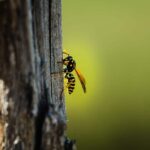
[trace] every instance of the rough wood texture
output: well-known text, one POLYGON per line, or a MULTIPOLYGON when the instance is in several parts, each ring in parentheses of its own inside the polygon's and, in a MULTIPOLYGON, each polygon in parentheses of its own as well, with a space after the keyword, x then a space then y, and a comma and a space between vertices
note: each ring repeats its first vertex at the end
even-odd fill
POLYGON ((62 64, 57 62, 62 61, 62 46, 61 23, 61 0, 8 0, 0 1, 0 149, 12 150, 40 150, 38 149, 47 150, 49 149, 54 150, 63 150, 65 140, 64 133, 66 126, 65 111, 64 98, 62 94, 63 86, 62 64))

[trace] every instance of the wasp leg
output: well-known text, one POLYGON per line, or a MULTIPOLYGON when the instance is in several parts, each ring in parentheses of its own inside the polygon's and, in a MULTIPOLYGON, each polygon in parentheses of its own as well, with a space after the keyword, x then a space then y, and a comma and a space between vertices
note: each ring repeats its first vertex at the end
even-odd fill
POLYGON ((60 100, 62 100, 63 95, 64 91, 68 88, 67 87, 66 85, 62 90, 60 94, 60 100))
POLYGON ((62 63, 63 65, 63 61, 57 61, 57 63, 62 63))
POLYGON ((63 96, 64 90, 64 88, 63 88, 60 93, 60 99, 61 101, 63 96))
POLYGON ((64 72, 62 71, 58 72, 52 72, 49 74, 54 75, 58 75, 64 72))
POLYGON ((68 93, 71 94, 72 93, 74 89, 74 85, 76 84, 72 83, 67 83, 67 84, 62 90, 60 95, 60 99, 62 99, 63 94, 66 89, 68 89, 68 93), (69 86, 73 85, 73 87, 71 87, 69 86))

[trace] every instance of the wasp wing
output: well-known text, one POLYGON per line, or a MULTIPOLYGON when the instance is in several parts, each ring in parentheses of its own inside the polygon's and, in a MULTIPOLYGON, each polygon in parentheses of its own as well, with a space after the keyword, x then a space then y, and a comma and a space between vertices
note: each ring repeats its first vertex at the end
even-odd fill
POLYGON ((83 89, 84 93, 86 93, 86 85, 85 87, 86 83, 85 78, 84 77, 78 69, 75 69, 75 71, 79 79, 83 89))

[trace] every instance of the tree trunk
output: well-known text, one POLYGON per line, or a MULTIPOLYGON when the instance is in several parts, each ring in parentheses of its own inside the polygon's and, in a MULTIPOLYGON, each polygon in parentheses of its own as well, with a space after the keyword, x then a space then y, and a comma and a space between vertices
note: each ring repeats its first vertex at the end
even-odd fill
POLYGON ((44 150, 64 150, 65 137, 64 132, 66 128, 65 106, 63 92, 63 75, 62 71, 63 67, 63 63, 57 63, 62 61, 62 48, 61 15, 61 0, 0 0, 0 149, 13 150, 44 150))

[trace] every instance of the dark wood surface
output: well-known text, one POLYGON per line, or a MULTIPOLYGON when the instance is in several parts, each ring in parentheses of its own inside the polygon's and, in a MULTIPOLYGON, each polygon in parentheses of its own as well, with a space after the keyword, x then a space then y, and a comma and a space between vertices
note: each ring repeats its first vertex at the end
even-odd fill
POLYGON ((62 40, 61 17, 61 0, 4 0, 0 2, 0 132, 0 149, 30 150, 34 149, 36 150, 41 149, 48 150, 46 149, 57 150, 64 149, 64 132, 66 128, 66 124, 65 109, 63 89, 63 74, 62 72, 63 64, 58 62, 62 61, 62 40))

